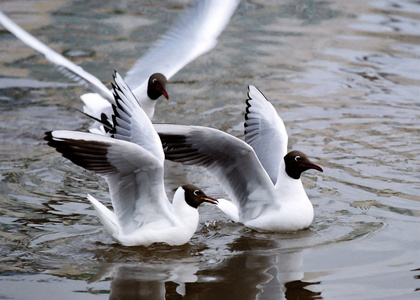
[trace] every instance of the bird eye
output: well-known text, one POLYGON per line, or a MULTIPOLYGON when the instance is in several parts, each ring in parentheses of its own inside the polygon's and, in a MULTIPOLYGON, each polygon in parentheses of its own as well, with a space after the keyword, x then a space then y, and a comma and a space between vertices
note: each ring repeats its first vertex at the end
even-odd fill
POLYGON ((156 84, 157 83, 157 79, 155 77, 152 81, 153 84, 156 84))
POLYGON ((295 156, 295 161, 297 162, 302 158, 300 156, 295 156))
POLYGON ((199 190, 194 190, 193 194, 196 196, 198 196, 199 190))

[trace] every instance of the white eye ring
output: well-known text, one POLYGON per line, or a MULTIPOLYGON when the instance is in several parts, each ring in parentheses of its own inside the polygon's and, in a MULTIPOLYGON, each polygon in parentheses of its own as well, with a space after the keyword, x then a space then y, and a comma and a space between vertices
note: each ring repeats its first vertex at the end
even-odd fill
POLYGON ((301 157, 299 156, 295 156, 295 161, 299 162, 297 161, 299 161, 301 157))
POLYGON ((157 79, 155 77, 152 81, 152 83, 156 84, 157 83, 157 79))
POLYGON ((194 190, 193 194, 196 196, 198 196, 199 190, 194 190))

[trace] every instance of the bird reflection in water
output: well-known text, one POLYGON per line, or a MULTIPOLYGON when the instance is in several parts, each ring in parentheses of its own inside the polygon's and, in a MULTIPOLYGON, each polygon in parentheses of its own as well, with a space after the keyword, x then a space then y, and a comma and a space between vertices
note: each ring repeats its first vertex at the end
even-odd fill
MULTIPOLYGON (((111 286, 110 299, 194 299, 198 296, 202 299, 292 299, 323 299, 318 285, 322 284, 318 281, 303 281, 304 274, 301 270, 303 259, 303 251, 297 244, 295 248, 288 247, 283 249, 280 241, 243 236, 226 245, 226 250, 231 251, 231 256, 217 262, 204 262, 207 266, 200 268, 204 256, 190 256, 163 262, 154 261, 149 263, 141 262, 137 263, 107 264, 97 277, 112 278, 111 286)), ((299 243, 307 238, 298 238, 299 243)))

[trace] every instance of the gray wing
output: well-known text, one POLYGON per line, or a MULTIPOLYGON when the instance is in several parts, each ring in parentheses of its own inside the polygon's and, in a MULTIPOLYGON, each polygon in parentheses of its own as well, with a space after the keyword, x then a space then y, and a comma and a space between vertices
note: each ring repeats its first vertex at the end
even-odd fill
POLYGON ((19 39, 30 47, 44 55, 47 60, 57 65, 59 70, 65 75, 79 83, 83 84, 109 101, 113 104, 113 99, 112 94, 108 88, 97 78, 69 60, 60 54, 56 52, 24 30, 11 20, 3 13, 0 10, 0 24, 19 39))
POLYGON ((258 158, 274 184, 278 181, 279 168, 281 161, 287 153, 288 136, 283 122, 272 105, 260 91, 255 86, 249 86, 246 113, 244 126, 245 136, 245 140, 255 151, 258 158))
POLYGON ((104 177, 108 183, 113 207, 116 215, 123 231, 127 234, 144 225, 164 218, 176 222, 171 211, 164 189, 163 178, 163 165, 152 155, 141 147, 135 144, 95 134, 70 131, 54 131, 46 133, 46 138, 49 146, 53 147, 65 157, 81 167, 94 172, 104 177))
POLYGON ((160 136, 164 150, 166 159, 177 162, 189 165, 196 165, 205 167, 219 182, 234 203, 240 209, 240 217, 243 221, 250 220, 257 217, 271 204, 274 197, 274 186, 256 156, 254 151, 249 145, 235 137, 221 131, 215 129, 204 127, 161 124, 154 124, 155 128, 160 136))
POLYGON ((132 92, 119 74, 116 71, 114 75, 113 92, 116 105, 113 105, 114 115, 113 114, 114 131, 113 136, 118 139, 129 141, 138 145, 150 152, 163 164, 164 159, 164 155, 160 139, 151 122, 144 111, 140 106, 132 92))
POLYGON ((127 84, 134 89, 149 78, 153 73, 161 73, 165 75, 168 80, 182 68, 199 56, 211 50, 217 43, 217 39, 226 26, 237 7, 240 1, 238 0, 201 0, 183 14, 173 26, 145 55, 140 58, 128 72, 125 78, 127 84))

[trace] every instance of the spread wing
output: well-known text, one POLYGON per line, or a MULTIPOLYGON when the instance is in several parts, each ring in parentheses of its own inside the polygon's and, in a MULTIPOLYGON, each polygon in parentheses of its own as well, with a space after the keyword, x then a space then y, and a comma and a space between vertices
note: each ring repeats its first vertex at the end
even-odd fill
POLYGON ((278 181, 279 168, 281 161, 287 153, 288 136, 283 122, 272 105, 260 91, 255 86, 249 86, 247 104, 244 127, 245 135, 245 140, 255 151, 258 158, 274 184, 278 181))
POLYGON ((239 4, 240 0, 200 0, 183 14, 173 26, 145 55, 140 58, 128 72, 125 78, 128 85, 134 89, 149 78, 153 73, 161 73, 165 75, 168 80, 176 73, 186 65, 198 57, 214 48, 217 42, 218 37, 227 25, 231 17, 239 4))
POLYGON ((57 65, 59 70, 65 75, 78 82, 85 85, 93 91, 99 94, 113 104, 113 99, 112 94, 108 88, 97 78, 69 60, 60 54, 56 52, 40 41, 24 30, 10 19, 3 13, 0 10, 0 23, 6 29, 30 47, 44 55, 47 60, 57 65))
POLYGON ((123 231, 127 234, 144 225, 164 218, 176 222, 170 209, 169 202, 164 191, 163 180, 163 165, 157 158, 141 147, 132 143, 95 134, 69 131, 52 131, 45 134, 49 146, 53 147, 65 157, 81 167, 94 172, 104 177, 108 183, 113 207, 119 223, 123 231))
POLYGON ((163 164, 164 159, 164 155, 160 139, 151 122, 144 111, 140 106, 132 92, 119 74, 116 71, 114 74, 113 93, 116 105, 113 105, 114 115, 113 114, 114 131, 113 136, 118 139, 129 141, 138 145, 150 152, 163 164))
MULTIPOLYGON (((199 56, 211 50, 217 44, 217 39, 228 23, 240 1, 236 0, 221 1, 217 0, 201 0, 183 14, 169 31, 142 57, 136 63, 128 72, 125 79, 128 85, 132 87, 138 100, 146 95, 148 78, 154 73, 161 72, 168 79, 190 62, 199 56)), ((0 24, 22 41, 35 50, 43 54, 48 60, 57 65, 62 73, 74 80, 87 86, 94 92, 99 94, 112 104, 114 100, 112 94, 100 80, 35 38, 16 24, 0 11, 0 24)))
POLYGON ((162 124, 154 124, 155 128, 161 139, 165 154, 166 159, 177 162, 189 165, 196 165, 205 167, 219 182, 234 203, 239 208, 240 214, 240 218, 244 221, 250 220, 259 216, 261 212, 268 208, 272 203, 274 187, 270 179, 257 158, 254 151, 249 145, 235 137, 221 131, 207 127, 174 125, 162 124))

